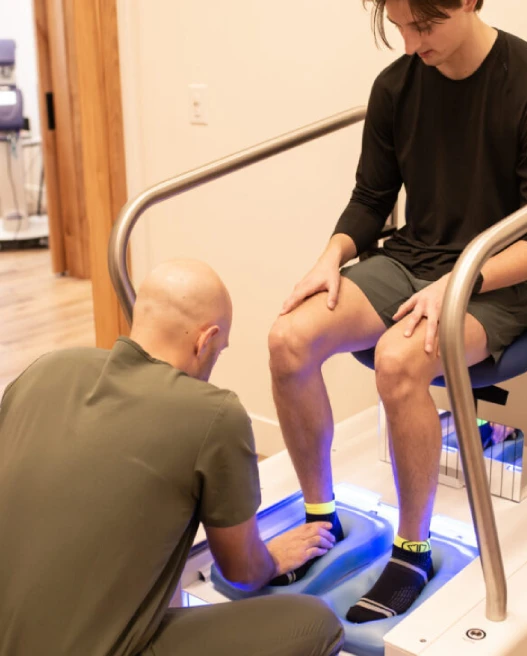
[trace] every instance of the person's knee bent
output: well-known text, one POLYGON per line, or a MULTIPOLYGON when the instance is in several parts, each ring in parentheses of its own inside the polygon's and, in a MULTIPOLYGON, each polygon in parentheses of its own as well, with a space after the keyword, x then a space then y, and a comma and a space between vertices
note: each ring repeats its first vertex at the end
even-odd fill
POLYGON ((420 360, 411 349, 405 348, 405 344, 386 335, 381 337, 376 347, 375 358, 375 371, 377 388, 383 403, 387 406, 398 403, 410 397, 420 385, 429 386, 428 373, 422 365, 420 360))
POLYGON ((311 352, 309 340, 296 325, 295 327, 290 317, 286 315, 278 318, 272 327, 268 339, 268 344, 270 356, 270 366, 272 375, 275 380, 285 379, 299 374, 311 364, 310 359, 311 352))
POLYGON ((342 624, 336 615, 320 600, 314 597, 310 597, 313 601, 317 602, 316 615, 322 626, 321 631, 321 637, 325 638, 320 640, 321 656, 333 656, 339 653, 344 643, 344 632, 342 624))
POLYGON ((311 653, 323 656, 334 656, 340 652, 344 642, 344 633, 342 625, 338 618, 324 602, 318 598, 310 595, 295 595, 294 598, 290 598, 290 603, 293 603, 300 613, 305 630, 309 632, 312 637, 310 639, 310 644, 314 647, 311 653))

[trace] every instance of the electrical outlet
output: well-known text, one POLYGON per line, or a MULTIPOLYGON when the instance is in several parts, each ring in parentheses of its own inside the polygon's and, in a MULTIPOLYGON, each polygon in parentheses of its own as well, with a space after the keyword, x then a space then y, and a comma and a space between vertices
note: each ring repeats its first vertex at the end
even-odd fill
POLYGON ((189 119, 191 124, 200 125, 208 125, 208 87, 204 84, 189 84, 189 119))

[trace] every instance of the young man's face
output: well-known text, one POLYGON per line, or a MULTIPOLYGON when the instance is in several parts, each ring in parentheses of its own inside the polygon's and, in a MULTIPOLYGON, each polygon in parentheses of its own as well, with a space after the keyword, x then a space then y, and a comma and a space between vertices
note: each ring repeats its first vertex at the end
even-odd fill
POLYGON ((411 11, 408 0, 386 0, 386 18, 395 25, 404 39, 406 55, 418 54, 426 65, 438 67, 447 62, 459 49, 467 37, 467 33, 471 11, 463 0, 463 6, 457 9, 441 9, 450 17, 437 23, 416 20, 411 11))

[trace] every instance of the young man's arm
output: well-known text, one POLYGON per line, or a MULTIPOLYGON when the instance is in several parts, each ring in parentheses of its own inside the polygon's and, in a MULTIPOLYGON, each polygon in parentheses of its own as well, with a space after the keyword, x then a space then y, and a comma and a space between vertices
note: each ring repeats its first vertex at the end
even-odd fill
POLYGON ((479 293, 483 293, 514 285, 527 280, 527 241, 521 240, 513 244, 488 260, 483 267, 481 272, 483 276, 483 284, 479 293))
MULTIPOLYGON (((398 308, 397 312, 393 315, 394 321, 400 321, 404 316, 409 315, 404 336, 410 338, 420 321, 426 317, 427 325, 424 347, 426 352, 430 353, 434 352, 439 320, 446 290, 451 273, 447 273, 438 280, 412 296, 398 308)), ((483 284, 477 293, 483 293, 510 286, 527 280, 527 241, 522 240, 513 244, 488 260, 482 268, 483 284)))
POLYGON ((327 307, 333 311, 337 303, 340 281, 340 266, 357 255, 357 249, 352 238, 345 234, 334 234, 326 248, 314 266, 295 287, 293 291, 283 304, 280 315, 286 314, 302 303, 307 298, 316 293, 326 291, 328 292, 327 307))
POLYGON ((383 79, 379 77, 373 85, 364 127, 361 156, 356 175, 356 184, 350 201, 339 219, 328 245, 311 270, 295 287, 293 291, 283 304, 281 314, 286 314, 302 303, 308 297, 319 292, 328 291, 327 307, 333 310, 337 304, 340 281, 339 267, 369 248, 377 241, 386 221, 394 206, 402 183, 401 175, 395 152, 393 137, 393 98, 383 79))
MULTIPOLYGON (((489 292, 516 284, 527 280, 527 230, 524 237, 485 262, 481 271, 483 278, 483 285, 479 293, 489 292)), ((518 159, 516 165, 516 174, 518 181, 520 198, 522 207, 527 205, 527 112, 526 112, 519 130, 520 140, 518 151, 518 159)))
POLYGON ((364 126, 361 154, 356 175, 356 182, 350 201, 338 220, 333 235, 348 235, 355 245, 357 256, 369 249, 378 239, 389 215, 392 211, 397 199, 402 183, 402 177, 395 149, 395 138, 393 134, 395 93, 390 75, 382 73, 374 82, 368 104, 368 108, 364 126))
MULTIPOLYGON (((527 230, 526 236, 521 240, 513 244, 488 260, 482 268, 483 283, 480 293, 486 292, 516 284, 527 280, 527 230)), ((519 150, 516 172, 519 183, 519 192, 522 206, 527 205, 527 113, 520 129, 520 139, 519 150)))
MULTIPOLYGON (((410 337, 423 317, 427 317, 427 328, 425 340, 425 351, 433 353, 437 328, 445 292, 451 274, 448 273, 428 287, 414 295, 398 309, 393 318, 398 321, 407 315, 411 315, 407 323, 405 335, 410 337)), ((477 293, 483 293, 510 286, 527 281, 527 232, 525 236, 488 260, 482 268, 483 284, 477 293)), ((527 206, 527 112, 519 131, 520 135, 519 153, 516 168, 516 172, 519 185, 519 194, 522 206, 527 206)))

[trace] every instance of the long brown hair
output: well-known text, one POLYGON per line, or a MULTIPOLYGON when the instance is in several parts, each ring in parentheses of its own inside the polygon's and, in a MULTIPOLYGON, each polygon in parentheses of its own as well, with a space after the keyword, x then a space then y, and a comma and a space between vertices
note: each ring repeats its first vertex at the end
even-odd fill
MULTIPOLYGON (((444 20, 448 18, 448 14, 443 10, 450 9, 460 8, 462 4, 462 0, 408 0, 411 11, 416 20, 432 22, 444 20)), ((371 2, 374 6, 372 14, 372 23, 376 41, 379 35, 384 44, 391 48, 386 36, 384 21, 384 12, 386 0, 363 0, 364 7, 371 2)), ((477 0, 475 8, 475 11, 480 11, 483 6, 484 0, 477 0)))

